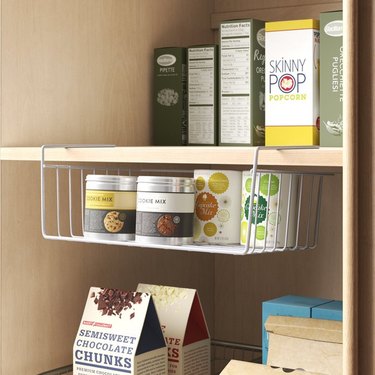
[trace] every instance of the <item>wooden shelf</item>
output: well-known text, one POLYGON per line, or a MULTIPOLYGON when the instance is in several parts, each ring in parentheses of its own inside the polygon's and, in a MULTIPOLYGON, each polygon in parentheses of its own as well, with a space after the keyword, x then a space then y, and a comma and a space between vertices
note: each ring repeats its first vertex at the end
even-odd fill
MULTIPOLYGON (((252 164, 255 147, 156 147, 110 147, 88 148, 66 148, 62 147, 45 150, 46 161, 66 162, 125 163, 190 164, 246 165, 252 164)), ((259 155, 259 165, 280 166, 334 167, 342 167, 342 148, 318 148, 313 149, 269 150, 262 150, 259 155)), ((40 161, 41 155, 41 149, 37 147, 5 147, 0 149, 0 159, 18 161, 40 161)))

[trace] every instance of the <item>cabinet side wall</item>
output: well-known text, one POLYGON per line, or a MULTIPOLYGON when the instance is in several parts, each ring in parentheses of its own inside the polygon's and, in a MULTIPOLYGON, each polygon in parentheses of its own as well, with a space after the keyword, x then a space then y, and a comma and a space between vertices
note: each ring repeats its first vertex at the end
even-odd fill
MULTIPOLYGON (((358 82, 358 93, 353 93, 358 101, 358 157, 358 268, 358 294, 359 298, 358 315, 358 333, 359 337, 358 344, 358 374, 375 374, 375 303, 374 299, 375 287, 375 201, 374 197, 375 155, 375 132, 374 128, 375 118, 375 92, 374 88, 375 72, 375 28, 374 24, 375 16, 375 8, 373 0, 367 1, 353 1, 358 7, 358 35, 356 40, 357 44, 358 61, 358 80, 352 82, 358 82)), ((353 50, 353 56, 357 55, 353 50)))
MULTIPOLYGON (((2 199, 2 162, 0 159, 0 363, 2 363, 3 340, 2 339, 3 314, 2 309, 2 287, 1 289, 2 281, 2 258, 1 254, 2 244, 2 199)), ((0 74, 0 148, 1 150, 2 144, 2 85, 2 74, 0 74)), ((2 0, 0 0, 0 30, 2 30, 2 0)), ((2 72, 2 55, 0 52, 0 73, 2 72)), ((2 50, 2 37, 0 33, 0 51, 2 50)), ((2 375, 2 366, 0 366, 0 375, 2 375)))

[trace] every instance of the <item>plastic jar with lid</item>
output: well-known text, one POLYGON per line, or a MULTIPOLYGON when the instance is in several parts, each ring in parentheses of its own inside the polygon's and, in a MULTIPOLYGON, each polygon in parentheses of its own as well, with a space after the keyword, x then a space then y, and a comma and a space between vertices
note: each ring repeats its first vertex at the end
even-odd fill
POLYGON ((148 243, 176 245, 191 244, 193 240, 194 195, 194 178, 150 176, 140 176, 137 180, 137 203, 136 234, 136 241, 148 243))
POLYGON ((106 175, 86 175, 86 182, 85 212, 84 231, 84 236, 88 238, 108 240, 134 240, 135 236, 136 208, 136 177, 130 176, 106 175))

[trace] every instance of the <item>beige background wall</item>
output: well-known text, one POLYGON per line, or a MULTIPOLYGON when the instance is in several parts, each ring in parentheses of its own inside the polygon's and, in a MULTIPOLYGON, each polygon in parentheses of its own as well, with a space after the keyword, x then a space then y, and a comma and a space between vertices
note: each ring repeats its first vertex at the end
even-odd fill
POLYGON ((157 0, 31 0, 2 0, 3 80, 3 146, 39 146, 46 143, 113 143, 119 145, 149 145, 151 114, 150 110, 153 48, 161 46, 183 46, 192 44, 213 42, 213 34, 210 28, 210 18, 213 7, 213 0, 157 0))

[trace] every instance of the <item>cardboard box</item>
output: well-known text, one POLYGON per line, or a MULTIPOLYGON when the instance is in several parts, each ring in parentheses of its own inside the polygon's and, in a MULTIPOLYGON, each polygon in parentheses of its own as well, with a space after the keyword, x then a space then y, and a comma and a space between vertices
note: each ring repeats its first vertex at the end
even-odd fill
POLYGON ((287 373, 293 375, 318 375, 320 374, 303 371, 281 368, 277 368, 263 365, 247 362, 236 360, 231 360, 228 364, 220 374, 221 375, 242 375, 246 374, 259 375, 279 375, 287 373))
POLYGON ((152 294, 155 304, 168 349, 168 373, 172 375, 192 374, 197 375, 205 375, 210 374, 210 338, 204 315, 197 291, 193 289, 188 289, 165 286, 143 284, 139 284, 136 290, 152 294))
POLYGON ((149 294, 133 292, 127 292, 116 289, 109 289, 92 287, 89 292, 79 329, 75 341, 73 351, 73 375, 86 375, 90 373, 112 375, 128 374, 139 375, 149 375, 151 366, 154 374, 163 375, 167 373, 167 350, 154 304, 152 298, 149 294))
POLYGON ((267 320, 265 325, 269 336, 269 348, 267 365, 273 366, 302 369, 308 371, 333 375, 342 375, 343 371, 342 326, 342 322, 329 320, 275 316, 270 316, 267 320))
POLYGON ((253 146, 264 145, 264 111, 265 107, 264 98, 264 64, 265 58, 264 21, 250 19, 248 20, 229 21, 221 23, 220 28, 220 94, 219 145, 249 145, 253 146))
POLYGON ((262 363, 266 365, 269 346, 267 333, 265 327, 265 323, 269 316, 286 316, 299 317, 312 318, 312 309, 331 301, 327 299, 303 297, 303 296, 286 295, 278 298, 262 302, 262 363))
POLYGON ((273 22, 266 22, 266 43, 267 47, 266 60, 266 145, 272 146, 277 145, 319 145, 319 134, 318 130, 319 120, 319 21, 311 19, 301 20, 273 22))
POLYGON ((186 49, 177 47, 169 47, 165 48, 157 48, 154 52, 154 88, 153 107, 154 145, 161 146, 178 146, 187 144, 187 88, 186 49))
POLYGON ((331 147, 342 147, 343 141, 343 40, 343 28, 342 11, 334 12, 322 13, 320 19, 320 101, 321 118, 320 125, 320 145, 331 147))
POLYGON ((218 45, 203 45, 201 46, 192 46, 188 48, 188 106, 188 145, 217 145, 217 91, 218 45))
POLYGON ((332 301, 327 303, 313 308, 312 311, 312 318, 330 320, 335 320, 342 321, 343 319, 343 305, 342 301, 332 301))

